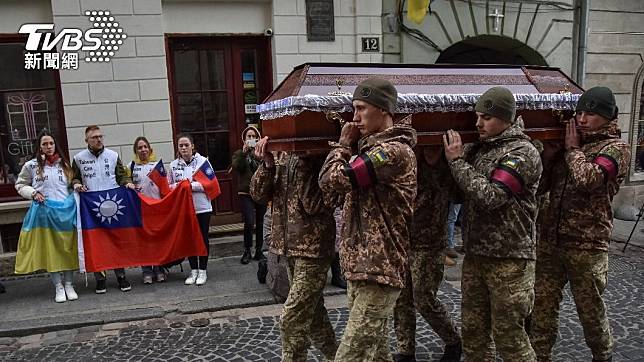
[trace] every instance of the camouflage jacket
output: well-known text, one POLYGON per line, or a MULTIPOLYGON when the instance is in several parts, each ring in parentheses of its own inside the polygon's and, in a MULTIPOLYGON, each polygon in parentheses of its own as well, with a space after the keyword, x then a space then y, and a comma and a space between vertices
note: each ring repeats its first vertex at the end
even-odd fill
POLYGON ((412 250, 428 250, 436 254, 447 247, 447 222, 449 201, 452 178, 449 168, 444 158, 440 159, 436 165, 430 165, 425 161, 422 151, 417 156, 418 173, 417 178, 417 193, 414 205, 414 210, 410 241, 412 250))
POLYGON ((330 199, 326 198, 318 185, 317 178, 323 162, 323 157, 317 156, 304 158, 295 154, 282 152, 278 155, 273 168, 268 168, 262 163, 251 179, 250 188, 250 194, 255 201, 265 203, 272 199, 272 232, 269 250, 278 255, 314 258, 322 258, 334 255, 335 230, 335 222, 330 199))
POLYGON ((620 132, 615 120, 601 129, 583 136, 581 148, 568 151, 545 166, 544 175, 540 191, 549 192, 548 206, 544 211, 540 220, 541 237, 539 241, 539 249, 557 246, 582 249, 608 250, 613 223, 611 202, 628 172, 631 154, 629 145, 620 139, 620 132))
POLYGON ((412 149, 416 142, 416 131, 405 123, 399 123, 382 132, 362 138, 358 143, 359 155, 351 160, 351 150, 335 143, 323 166, 319 180, 322 190, 338 195, 346 195, 342 214, 344 223, 341 232, 341 244, 340 248, 341 262, 347 280, 356 281, 365 280, 400 288, 404 288, 405 272, 407 265, 407 255, 414 200, 416 193, 416 159, 412 149))
POLYGON ((536 259, 535 245, 537 208, 536 195, 542 170, 540 155, 529 139, 518 126, 512 126, 499 135, 476 143, 469 147, 464 157, 453 160, 449 163, 454 179, 463 194, 465 215, 465 230, 463 234, 468 238, 464 242, 467 254, 491 257, 505 258, 536 259))

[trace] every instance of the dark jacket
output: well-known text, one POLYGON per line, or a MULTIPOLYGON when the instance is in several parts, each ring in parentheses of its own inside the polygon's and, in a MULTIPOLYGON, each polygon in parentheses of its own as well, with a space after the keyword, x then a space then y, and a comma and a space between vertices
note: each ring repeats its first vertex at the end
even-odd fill
POLYGON ((620 131, 615 120, 591 134, 583 135, 581 148, 567 151, 553 162, 545 166, 544 176, 539 192, 549 192, 548 206, 544 209, 540 219, 540 248, 559 247, 582 249, 608 250, 613 224, 611 201, 628 173, 631 154, 629 145, 620 139, 620 131))
POLYGON ((320 174, 319 183, 323 191, 334 194, 335 199, 346 194, 342 217, 344 222, 341 233, 342 237, 340 250, 341 262, 347 280, 356 281, 365 280, 403 289, 405 281, 405 271, 407 267, 407 252, 410 246, 410 229, 412 221, 413 206, 416 193, 416 158, 412 149, 416 143, 416 131, 407 123, 395 125, 382 132, 365 137, 359 141, 359 156, 351 162, 351 149, 335 143, 327 158, 320 174))
POLYGON ((269 250, 273 253, 290 257, 324 258, 334 255, 335 229, 335 223, 332 203, 320 189, 317 179, 323 160, 320 156, 303 158, 295 154, 283 152, 276 158, 274 168, 268 168, 262 163, 251 179, 250 194, 256 202, 265 203, 272 200, 272 232, 269 250))
POLYGON ((237 192, 241 194, 249 194, 250 190, 250 181, 253 175, 258 168, 260 163, 253 155, 253 148, 251 148, 246 153, 242 149, 235 151, 232 157, 232 167, 238 174, 237 192))
POLYGON ((453 160, 449 163, 453 178, 463 194, 465 213, 465 229, 463 233, 467 238, 464 242, 467 254, 481 256, 503 258, 536 259, 536 228, 537 206, 536 195, 542 170, 540 154, 519 126, 513 125, 497 136, 477 142, 467 149, 464 157, 453 160))

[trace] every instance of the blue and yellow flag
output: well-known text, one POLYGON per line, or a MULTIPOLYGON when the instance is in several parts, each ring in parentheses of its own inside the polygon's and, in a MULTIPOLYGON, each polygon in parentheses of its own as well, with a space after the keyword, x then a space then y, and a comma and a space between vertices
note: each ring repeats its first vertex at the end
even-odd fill
POLYGON ((418 24, 421 24, 425 17, 428 11, 430 0, 409 0, 408 4, 408 8, 407 17, 412 21, 418 24))
POLYGON ((43 204, 33 201, 24 219, 19 239, 15 268, 15 274, 25 274, 40 270, 45 270, 49 272, 54 272, 68 270, 74 270, 79 268, 77 247, 76 214, 76 204, 72 193, 63 201, 45 200, 43 204))

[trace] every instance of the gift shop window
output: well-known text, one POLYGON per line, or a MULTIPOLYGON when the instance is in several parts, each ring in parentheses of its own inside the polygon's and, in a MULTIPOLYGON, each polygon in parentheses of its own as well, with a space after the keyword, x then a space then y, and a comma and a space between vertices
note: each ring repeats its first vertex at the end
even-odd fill
POLYGON ((0 163, 0 202, 21 199, 17 194, 14 188, 14 184, 24 163, 33 157, 38 134, 44 129, 48 129, 54 134, 59 145, 66 153, 67 147, 64 120, 63 118, 58 74, 56 70, 24 70, 24 39, 16 38, 0 38, 0 63, 2 67, 0 74, 0 163))

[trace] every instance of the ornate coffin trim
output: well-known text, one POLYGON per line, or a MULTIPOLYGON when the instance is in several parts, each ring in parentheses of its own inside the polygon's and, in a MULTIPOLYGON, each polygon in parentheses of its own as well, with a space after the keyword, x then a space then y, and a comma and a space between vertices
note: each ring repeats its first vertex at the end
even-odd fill
MULTIPOLYGON (((268 120, 288 116, 294 116, 304 111, 325 112, 331 111, 340 112, 353 112, 352 95, 334 96, 304 95, 306 96, 292 96, 282 99, 258 105, 257 110, 260 114, 262 120, 268 120)), ((408 93, 398 95, 398 104, 395 113, 446 112, 463 112, 474 111, 474 106, 481 94, 420 94, 408 93)), ((574 110, 580 95, 569 93, 547 93, 543 94, 514 94, 518 110, 574 110)))

